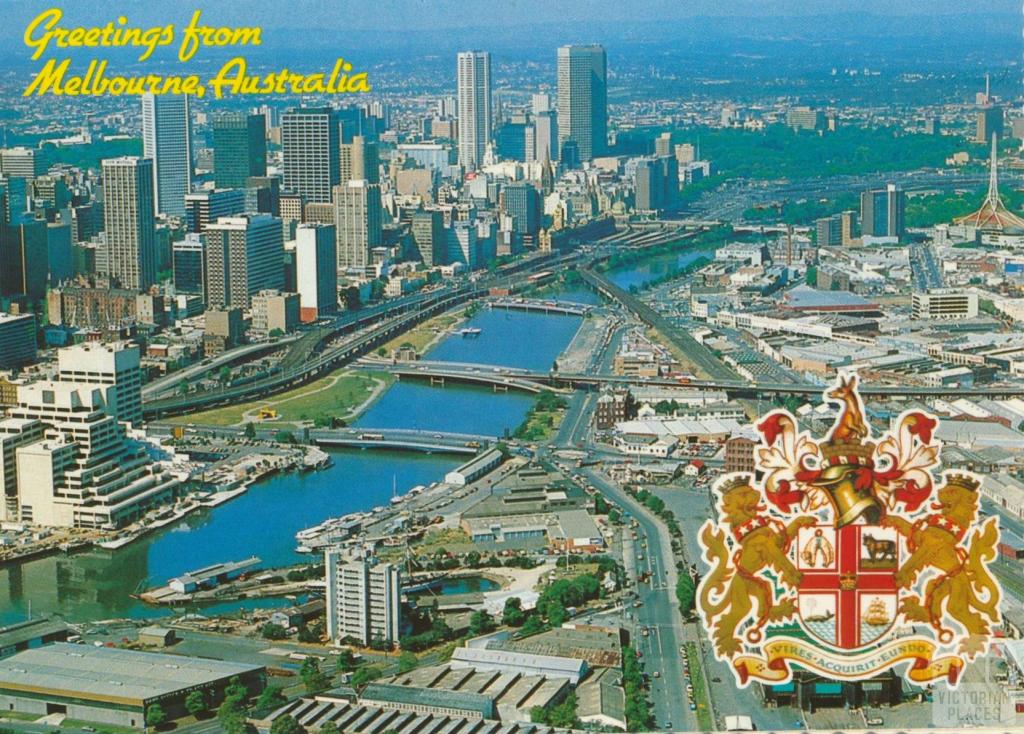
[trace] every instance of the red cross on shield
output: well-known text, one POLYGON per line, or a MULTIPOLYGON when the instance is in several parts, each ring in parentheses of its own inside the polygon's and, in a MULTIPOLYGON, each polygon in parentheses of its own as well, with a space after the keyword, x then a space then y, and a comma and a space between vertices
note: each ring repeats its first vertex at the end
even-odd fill
POLYGON ((899 563, 900 541, 894 530, 878 526, 855 524, 839 528, 821 525, 801 529, 796 546, 797 566, 804 576, 798 590, 800 618, 804 628, 814 636, 834 647, 847 650, 863 647, 880 638, 893 624, 897 615, 898 592, 893 578, 899 563))

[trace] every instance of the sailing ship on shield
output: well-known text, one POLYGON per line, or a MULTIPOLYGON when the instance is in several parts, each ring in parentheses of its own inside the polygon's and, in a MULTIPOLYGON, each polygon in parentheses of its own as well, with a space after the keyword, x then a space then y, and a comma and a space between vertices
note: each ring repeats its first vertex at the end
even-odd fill
POLYGON ((988 566, 995 558, 999 534, 997 518, 978 519, 978 478, 970 474, 938 471, 940 446, 934 435, 937 419, 918 410, 903 414, 890 432, 874 440, 865 418, 855 375, 841 376, 824 397, 839 407, 837 420, 823 441, 798 430, 796 419, 786 411, 773 411, 756 424, 762 440, 755 453, 758 475, 733 474, 717 483, 719 520, 706 522, 699 536, 710 570, 701 581, 697 602, 717 657, 730 663, 741 686, 755 678, 774 683, 790 680, 794 664, 837 679, 861 680, 898 665, 917 684, 942 678, 955 685, 965 665, 988 648, 993 625, 998 624, 1001 591, 988 566))

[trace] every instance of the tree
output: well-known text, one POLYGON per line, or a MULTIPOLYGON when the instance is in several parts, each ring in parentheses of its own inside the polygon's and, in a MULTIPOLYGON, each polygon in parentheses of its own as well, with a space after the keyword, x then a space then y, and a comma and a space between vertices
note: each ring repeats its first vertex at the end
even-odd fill
POLYGON ((527 616, 525 621, 522 626, 521 630, 524 636, 532 635, 544 631, 545 626, 539 615, 540 614, 531 614, 527 616))
POLYGON ((230 366, 224 365, 220 370, 218 374, 218 380, 221 384, 225 384, 230 381, 232 376, 232 372, 230 366))
POLYGON ((305 734, 306 730, 295 718, 290 715, 286 714, 275 719, 270 730, 270 734, 305 734))
POLYGON ((319 728, 318 734, 340 734, 340 731, 336 723, 332 721, 328 721, 319 728))
POLYGON ((282 691, 281 688, 273 686, 267 686, 261 693, 257 699, 255 706, 257 710, 264 711, 268 711, 285 704, 287 700, 282 691))
POLYGON ((179 394, 183 396, 188 395, 189 391, 189 383, 186 379, 182 379, 178 385, 178 390, 179 394))
POLYGON ((293 433, 289 431, 285 430, 279 430, 275 435, 275 441, 279 443, 295 443, 295 437, 293 433))
POLYGON ((202 690, 194 690, 188 694, 185 700, 185 708, 191 715, 198 718, 202 714, 207 711, 207 702, 202 690))
POLYGON ((375 667, 365 666, 359 668, 354 672, 351 683, 354 688, 359 688, 376 679, 381 677, 381 671, 375 667))
POLYGON ((308 694, 315 694, 330 688, 331 684, 331 680, 320 668, 318 660, 312 656, 307 656, 303 662, 300 671, 300 676, 308 694))
POLYGON ((269 333, 269 338, 274 339, 279 338, 285 334, 280 328, 273 328, 269 333))
POLYGON ((522 603, 520 597, 510 597, 505 602, 502 619, 502 623, 507 626, 518 627, 522 626, 526 619, 526 615, 522 608, 522 603))
POLYGON ((551 626, 556 628, 561 626, 565 621, 567 614, 565 607, 558 601, 550 601, 546 607, 546 615, 551 626))
POLYGON ((469 623, 469 632, 471 636, 475 636, 492 632, 495 628, 495 622, 488 612, 484 610, 478 610, 471 615, 469 623))
POLYGON ((261 634, 265 639, 274 640, 279 640, 287 638, 288 634, 285 628, 275 623, 268 622, 261 628, 261 634))
POLYGON ((337 661, 337 671, 340 673, 345 673, 352 672, 357 667, 357 661, 355 656, 350 649, 343 649, 339 654, 337 661))
POLYGON ((406 651, 401 653, 398 663, 398 667, 399 673, 406 673, 416 668, 419 663, 418 658, 412 652, 406 651))
POLYGON ((217 713, 217 718, 223 730, 233 734, 244 731, 245 723, 244 698, 236 696, 226 695, 225 699, 219 707, 217 713))
POLYGON ((252 421, 248 421, 245 426, 244 433, 245 438, 250 439, 256 439, 256 430, 255 425, 252 421))
POLYGON ((167 721, 167 715, 159 703, 153 703, 147 708, 145 718, 147 727, 158 728, 167 721))
POLYGON ((682 573, 677 581, 676 594, 680 607, 680 611, 684 616, 688 616, 693 612, 695 597, 695 587, 693 578, 687 573, 682 573))

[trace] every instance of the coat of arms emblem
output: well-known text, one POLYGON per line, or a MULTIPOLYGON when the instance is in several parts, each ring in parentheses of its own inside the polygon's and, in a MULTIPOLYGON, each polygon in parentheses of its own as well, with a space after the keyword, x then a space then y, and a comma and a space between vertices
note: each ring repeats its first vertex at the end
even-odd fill
POLYGON ((890 432, 873 441, 857 388, 857 376, 841 376, 824 398, 840 406, 839 416, 824 441, 799 431, 795 418, 785 410, 773 411, 756 424, 761 440, 754 453, 759 477, 744 474, 724 476, 717 484, 719 522, 707 521, 699 537, 710 569, 698 588, 698 607, 717 657, 731 664, 741 687, 754 679, 773 684, 791 680, 793 665, 834 679, 862 680, 901 665, 907 678, 919 684, 943 678, 955 686, 965 664, 987 650, 993 626, 999 623, 1001 590, 988 567, 996 556, 999 533, 996 516, 978 522, 979 479, 968 472, 938 471, 940 444, 934 437, 937 419, 918 410, 902 414, 890 432))

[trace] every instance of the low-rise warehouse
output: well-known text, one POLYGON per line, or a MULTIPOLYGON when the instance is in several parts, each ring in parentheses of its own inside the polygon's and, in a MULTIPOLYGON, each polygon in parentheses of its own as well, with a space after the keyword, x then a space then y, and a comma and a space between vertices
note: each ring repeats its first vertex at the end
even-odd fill
POLYGON ((514 652, 503 650, 460 647, 454 650, 450 662, 453 668, 474 668, 478 670, 489 671, 519 673, 527 675, 541 675, 551 677, 566 677, 575 686, 588 670, 587 663, 583 660, 554 656, 514 652))
POLYGON ((225 689, 234 677, 255 696, 265 687, 266 672, 264 667, 182 656, 62 643, 54 644, 24 651, 0 661, 0 707, 5 711, 37 715, 62 714, 74 719, 143 729, 147 708, 157 703, 171 720, 187 714, 184 704, 187 695, 194 690, 203 691, 208 706, 214 709, 223 701, 225 689))

